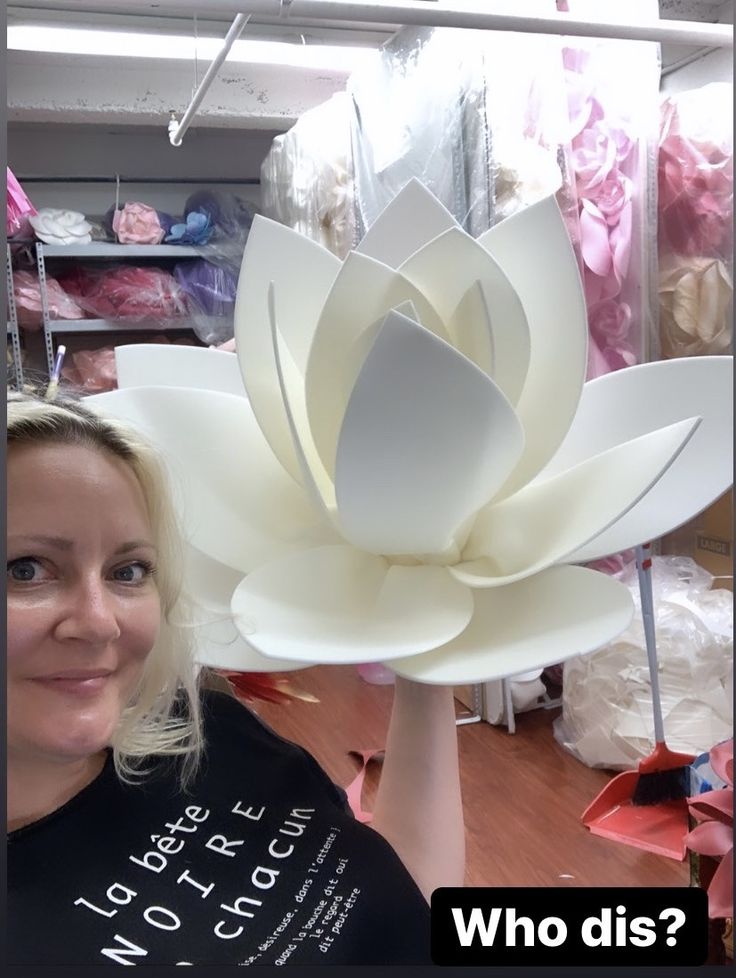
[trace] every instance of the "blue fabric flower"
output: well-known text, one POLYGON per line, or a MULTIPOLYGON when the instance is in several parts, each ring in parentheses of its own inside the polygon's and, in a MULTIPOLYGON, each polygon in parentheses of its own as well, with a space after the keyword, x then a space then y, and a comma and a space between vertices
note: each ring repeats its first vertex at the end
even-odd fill
POLYGON ((203 245, 208 242, 214 229, 209 215, 203 211, 192 211, 187 215, 185 223, 176 223, 171 226, 169 233, 164 240, 168 243, 186 245, 203 245))

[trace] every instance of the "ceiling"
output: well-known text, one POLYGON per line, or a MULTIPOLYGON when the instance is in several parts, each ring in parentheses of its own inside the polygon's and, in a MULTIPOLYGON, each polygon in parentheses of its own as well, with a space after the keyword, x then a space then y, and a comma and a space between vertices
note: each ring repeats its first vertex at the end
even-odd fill
MULTIPOLYGON (((172 111, 181 115, 206 65, 183 61, 42 54, 35 52, 9 51, 7 61, 8 120, 13 123, 104 123, 120 125, 166 125, 172 111)), ((196 118, 196 126, 245 130, 282 131, 290 127, 302 113, 344 87, 348 72, 236 63, 224 63, 196 118)), ((233 15, 212 13, 211 4, 206 19, 176 12, 176 0, 149 0, 149 12, 130 13, 147 1, 112 3, 89 0, 16 0, 8 6, 8 24, 23 23, 165 33, 204 37, 223 37, 233 15)), ((244 37, 289 41, 300 44, 327 43, 377 47, 391 36, 399 25, 316 23, 289 17, 288 25, 272 16, 255 13, 245 28, 244 37)), ((665 19, 732 22, 733 3, 729 0, 659 0, 660 16, 665 19)), ((700 55, 702 49, 664 46, 663 55, 664 69, 700 55)), ((275 0, 263 0, 262 9, 273 8, 275 0)))

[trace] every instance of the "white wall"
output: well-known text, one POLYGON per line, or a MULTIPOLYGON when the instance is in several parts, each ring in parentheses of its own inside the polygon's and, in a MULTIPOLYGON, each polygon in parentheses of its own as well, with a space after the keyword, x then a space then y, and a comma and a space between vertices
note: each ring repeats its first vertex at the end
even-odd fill
POLYGON ((36 207, 66 206, 94 216, 104 213, 115 200, 115 184, 54 182, 53 177, 113 176, 118 173, 125 177, 138 178, 138 183, 121 183, 121 199, 141 200, 163 210, 177 214, 191 191, 213 180, 232 181, 218 187, 258 203, 260 197, 259 187, 241 182, 259 179, 261 163, 269 149, 275 133, 191 128, 179 148, 171 147, 165 128, 93 125, 33 124, 11 123, 8 128, 8 162, 17 176, 42 176, 49 179, 42 184, 30 182, 24 186, 36 207), (146 183, 147 178, 170 178, 172 183, 146 183), (188 185, 175 181, 190 180, 188 185))

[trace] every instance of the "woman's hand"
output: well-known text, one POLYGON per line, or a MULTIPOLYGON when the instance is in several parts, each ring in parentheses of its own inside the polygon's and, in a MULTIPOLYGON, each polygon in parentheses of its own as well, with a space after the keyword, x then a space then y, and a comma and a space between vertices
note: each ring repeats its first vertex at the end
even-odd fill
POLYGON ((462 886, 464 881, 465 855, 464 826, 460 787, 456 720, 452 688, 415 683, 397 676, 385 757, 375 805, 372 827, 386 838, 398 854, 428 901, 434 889, 440 886, 462 886))

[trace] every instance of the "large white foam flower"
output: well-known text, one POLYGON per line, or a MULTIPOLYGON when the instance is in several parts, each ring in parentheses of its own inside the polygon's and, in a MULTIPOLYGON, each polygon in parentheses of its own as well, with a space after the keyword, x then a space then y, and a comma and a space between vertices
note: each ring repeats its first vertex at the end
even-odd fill
POLYGON ((316 663, 388 662, 400 674, 426 682, 462 683, 514 674, 599 647, 627 627, 632 611, 628 590, 606 575, 576 565, 664 534, 697 513, 729 486, 731 358, 703 358, 637 366, 584 384, 587 353, 586 311, 574 255, 554 197, 533 205, 473 240, 422 185, 413 181, 403 190, 344 261, 275 221, 256 218, 244 254, 236 310, 237 351, 246 397, 231 372, 235 357, 217 351, 123 347, 119 356, 121 383, 180 386, 134 386, 92 399, 100 409, 133 420, 163 448, 179 485, 179 503, 189 536, 188 587, 220 632, 203 631, 202 659, 227 668, 280 670, 316 663))

